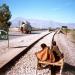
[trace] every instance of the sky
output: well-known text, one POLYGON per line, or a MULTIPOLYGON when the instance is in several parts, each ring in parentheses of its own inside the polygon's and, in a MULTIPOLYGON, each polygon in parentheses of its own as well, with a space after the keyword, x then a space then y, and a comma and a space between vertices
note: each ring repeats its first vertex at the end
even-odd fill
POLYGON ((75 0, 0 0, 0 5, 4 3, 6 3, 8 5, 12 15, 12 18, 10 19, 15 19, 16 17, 20 17, 28 19, 33 19, 46 20, 50 20, 58 22, 69 23, 75 23, 75 0))

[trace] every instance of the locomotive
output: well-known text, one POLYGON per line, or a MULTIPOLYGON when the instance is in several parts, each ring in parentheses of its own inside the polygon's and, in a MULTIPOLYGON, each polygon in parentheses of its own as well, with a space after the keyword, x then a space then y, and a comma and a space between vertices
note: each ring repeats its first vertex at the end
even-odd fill
POLYGON ((29 34, 31 33, 32 28, 29 22, 27 21, 23 21, 21 25, 20 24, 20 29, 22 33, 29 34))

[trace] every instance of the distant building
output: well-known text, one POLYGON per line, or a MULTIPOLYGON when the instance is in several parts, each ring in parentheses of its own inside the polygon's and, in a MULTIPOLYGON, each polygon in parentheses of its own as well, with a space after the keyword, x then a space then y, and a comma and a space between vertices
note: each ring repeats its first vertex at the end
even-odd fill
POLYGON ((63 29, 64 28, 69 28, 66 26, 62 26, 61 28, 63 29))
POLYGON ((66 35, 67 35, 67 28, 69 27, 65 26, 62 26, 61 28, 66 35))

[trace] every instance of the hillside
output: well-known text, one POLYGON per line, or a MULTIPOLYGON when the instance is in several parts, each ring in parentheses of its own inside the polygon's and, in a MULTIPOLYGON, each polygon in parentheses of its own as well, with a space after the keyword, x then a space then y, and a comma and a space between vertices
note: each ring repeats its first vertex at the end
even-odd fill
POLYGON ((26 19, 18 17, 19 18, 15 18, 15 19, 11 21, 12 23, 11 27, 19 27, 23 20, 24 22, 25 20, 29 21, 32 27, 39 28, 49 28, 49 27, 53 28, 60 27, 64 25, 69 27, 70 28, 75 28, 75 23, 62 23, 53 21, 43 20, 30 19, 26 19))

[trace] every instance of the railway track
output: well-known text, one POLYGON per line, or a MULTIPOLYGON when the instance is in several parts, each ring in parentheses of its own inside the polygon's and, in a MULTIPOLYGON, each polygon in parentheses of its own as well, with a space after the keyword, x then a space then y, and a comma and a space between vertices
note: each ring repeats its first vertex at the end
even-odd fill
MULTIPOLYGON (((18 67, 17 68, 20 68, 20 69, 15 70, 16 71, 15 74, 14 74, 14 71, 12 75, 33 75, 33 74, 36 75, 36 74, 38 75, 38 73, 41 73, 41 72, 37 72, 37 70, 36 70, 36 62, 38 61, 36 59, 34 54, 36 51, 40 50, 40 45, 41 43, 45 43, 50 46, 55 34, 56 34, 56 32, 48 33, 43 36, 37 40, 16 56, 12 60, 8 61, 6 64, 0 68, 0 75, 11 75, 10 73, 15 69, 16 64, 17 64, 22 61, 22 64, 21 65, 18 65, 18 67), (30 71, 29 69, 33 70, 35 73, 31 74, 32 72, 29 73, 29 72, 26 71, 30 71), (27 66, 29 63, 31 66, 27 66), (20 72, 16 73, 17 71, 20 71, 20 72), (35 66, 32 66, 34 64, 35 66), (22 71, 24 74, 22 74, 22 71), (23 68, 23 66, 25 67, 23 68), (20 70, 22 68, 22 70, 20 70), (26 61, 26 64, 25 61, 26 61), (24 60, 24 59, 26 59, 24 60), (22 64, 24 64, 22 65, 22 64), (32 62, 33 61, 33 62, 32 62), (34 61, 35 61, 35 62, 34 61), (17 63, 16 62, 17 62, 17 63), (34 63, 33 62, 34 62, 34 63), (24 65, 25 64, 25 65, 24 65), (31 65, 32 64, 32 65, 31 65), (15 66, 14 65, 15 65, 15 66), (30 67, 30 68, 29 67, 30 67), (23 71, 24 71, 24 72, 23 71)), ((43 73, 47 72, 46 75, 47 75, 47 73, 50 73, 49 70, 47 69, 47 71, 46 70, 42 72, 42 75, 43 73)))

